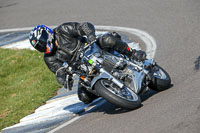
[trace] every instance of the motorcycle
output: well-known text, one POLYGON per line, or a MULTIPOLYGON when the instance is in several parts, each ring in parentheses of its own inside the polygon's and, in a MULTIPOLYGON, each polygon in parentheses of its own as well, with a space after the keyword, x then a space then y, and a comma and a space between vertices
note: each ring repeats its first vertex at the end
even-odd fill
POLYGON ((139 61, 131 59, 124 55, 117 53, 119 52, 113 51, 109 52, 101 50, 101 48, 94 42, 79 49, 76 54, 77 55, 73 65, 77 67, 73 67, 67 66, 66 71, 71 74, 75 74, 79 76, 80 79, 78 85, 85 88, 90 92, 98 96, 102 97, 111 103, 116 105, 122 108, 129 109, 135 109, 141 106, 141 98, 149 89, 149 88, 157 91, 161 91, 170 87, 171 81, 169 74, 152 59, 147 59, 143 61, 139 61))

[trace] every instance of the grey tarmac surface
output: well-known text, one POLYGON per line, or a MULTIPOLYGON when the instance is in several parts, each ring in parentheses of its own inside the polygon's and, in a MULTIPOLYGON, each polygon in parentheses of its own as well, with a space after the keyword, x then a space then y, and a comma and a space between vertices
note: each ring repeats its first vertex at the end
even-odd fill
POLYGON ((140 29, 146 31, 154 37, 157 43, 157 50, 155 58, 160 66, 161 66, 167 70, 171 76, 173 85, 170 89, 153 95, 147 98, 143 103, 143 107, 139 108, 139 109, 127 112, 118 109, 111 104, 107 103, 89 113, 72 123, 56 132, 58 133, 67 132, 80 133, 84 132, 91 133, 95 132, 98 133, 104 132, 115 133, 130 133, 134 132, 139 133, 200 133, 200 71, 198 70, 199 66, 200 46, 200 0, 154 0, 103 0, 99 1, 89 0, 83 0, 79 1, 75 0, 41 0, 0 0, 0 29, 27 27, 34 26, 41 23, 49 25, 58 25, 64 22, 71 21, 78 21, 80 22, 89 21, 97 25, 105 25, 127 27, 140 29))

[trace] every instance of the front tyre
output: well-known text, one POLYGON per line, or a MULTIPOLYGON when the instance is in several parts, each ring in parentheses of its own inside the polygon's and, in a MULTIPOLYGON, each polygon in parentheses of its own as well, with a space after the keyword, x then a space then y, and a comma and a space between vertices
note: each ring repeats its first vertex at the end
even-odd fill
POLYGON ((139 96, 135 93, 134 92, 132 89, 125 87, 122 89, 121 89, 111 81, 110 81, 106 79, 102 79, 98 81, 97 82, 94 87, 97 92, 100 96, 104 98, 111 103, 123 108, 128 109, 135 109, 141 106, 141 100, 139 96))
POLYGON ((171 84, 171 79, 168 73, 161 67, 157 65, 155 66, 154 66, 152 82, 149 86, 150 88, 157 91, 161 91, 165 90, 169 88, 171 84))

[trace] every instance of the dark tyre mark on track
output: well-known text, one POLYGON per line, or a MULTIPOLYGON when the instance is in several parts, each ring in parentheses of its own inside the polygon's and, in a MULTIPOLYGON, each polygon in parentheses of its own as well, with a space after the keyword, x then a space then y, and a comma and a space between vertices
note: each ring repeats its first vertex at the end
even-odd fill
POLYGON ((194 61, 195 67, 194 65, 194 70, 198 71, 200 68, 200 56, 195 60, 197 61, 194 61))
POLYGON ((14 4, 3 5, 5 6, 0 6, 0 8, 4 8, 17 5, 19 3, 12 3, 14 4))

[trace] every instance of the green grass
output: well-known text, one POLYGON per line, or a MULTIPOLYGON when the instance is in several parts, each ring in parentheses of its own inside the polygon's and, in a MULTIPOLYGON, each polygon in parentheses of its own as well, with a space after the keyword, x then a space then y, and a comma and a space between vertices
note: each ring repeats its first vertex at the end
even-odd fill
POLYGON ((50 98, 55 94, 57 89, 60 87, 56 80, 55 75, 49 71, 43 60, 43 54, 36 51, 26 50, 18 50, 4 49, 0 48, 0 131, 4 128, 15 124, 19 122, 19 120, 29 114, 33 113, 36 108, 45 103, 46 100, 50 98))

